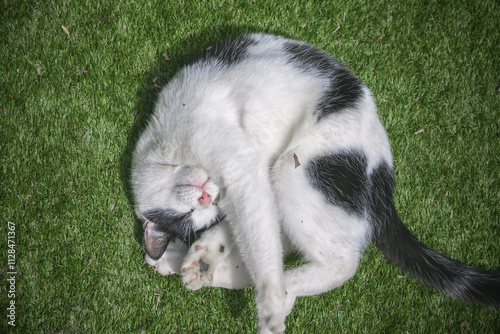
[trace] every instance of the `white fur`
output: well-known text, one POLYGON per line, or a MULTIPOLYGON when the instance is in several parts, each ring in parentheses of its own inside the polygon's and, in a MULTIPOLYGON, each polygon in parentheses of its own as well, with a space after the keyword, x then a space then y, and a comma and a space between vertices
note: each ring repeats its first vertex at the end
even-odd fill
POLYGON ((168 247, 160 259, 156 260, 151 259, 146 253, 145 258, 145 263, 147 263, 151 266, 154 267, 157 272, 163 276, 173 274, 181 274, 181 265, 185 258, 188 252, 188 248, 186 244, 179 239, 177 239, 170 243, 168 247))
MULTIPOLYGON (((212 180, 214 193, 221 190, 220 203, 205 215, 201 214, 196 228, 204 227, 217 209, 225 213, 225 222, 207 231, 191 248, 182 266, 183 281, 188 288, 195 289, 205 286, 241 288, 252 282, 256 285, 260 333, 280 333, 284 331, 285 314, 291 311, 296 297, 321 293, 341 285, 356 272, 361 252, 370 240, 371 230, 366 219, 347 214, 342 208, 329 204, 307 179, 305 165, 315 157, 346 149, 357 149, 367 156, 369 170, 384 161, 391 166, 391 157, 388 139, 376 113, 376 107, 368 89, 363 88, 363 94, 355 109, 329 115, 319 122, 314 115, 315 108, 325 89, 325 79, 318 75, 306 74, 287 63, 282 47, 286 39, 265 35, 253 35, 259 44, 249 47, 247 56, 234 66, 207 66, 196 63, 182 69, 160 95, 151 121, 138 142, 134 157, 132 178, 138 218, 150 208, 170 206, 182 208, 182 195, 174 193, 172 185, 179 183, 178 178, 187 178, 178 169, 187 166, 197 166, 187 171, 198 181, 212 180), (282 260, 283 246, 282 237, 289 240, 305 257, 308 263, 301 267, 284 272, 282 260), (209 271, 200 270, 199 260, 209 265, 209 271), (302 165, 296 168, 294 153, 302 165), (225 252, 219 251, 222 244, 225 252)), ((149 261, 161 274, 178 272, 178 263, 166 263, 174 258, 167 254, 158 261, 149 261)), ((189 206, 194 205, 197 195, 186 195, 189 206)))

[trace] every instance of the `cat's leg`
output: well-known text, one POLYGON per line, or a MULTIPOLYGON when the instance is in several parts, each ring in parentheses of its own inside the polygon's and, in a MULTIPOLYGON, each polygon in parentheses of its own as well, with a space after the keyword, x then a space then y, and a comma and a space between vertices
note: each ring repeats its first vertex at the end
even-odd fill
MULTIPOLYGON (((270 181, 268 162, 260 159, 258 152, 254 154, 248 154, 248 159, 241 159, 243 162, 234 166, 227 174, 231 175, 226 183, 228 200, 222 210, 228 214, 231 230, 256 289, 256 304, 259 320, 258 333, 283 333, 285 329, 285 296, 282 245, 278 213, 273 191, 270 181)), ((240 154, 249 152, 242 151, 240 154)))
POLYGON ((352 256, 344 258, 331 258, 327 259, 326 256, 320 259, 309 259, 310 262, 299 267, 285 271, 286 303, 286 307, 287 315, 291 313, 297 297, 314 295, 323 293, 341 286, 356 273, 359 261, 359 256, 352 256))
POLYGON ((204 232, 200 239, 193 244, 183 262, 182 269, 182 279, 187 289, 196 290, 203 286, 220 287, 231 289, 241 289, 252 283, 245 266, 230 234, 229 228, 226 223, 222 222, 217 225, 204 232))
MULTIPOLYGON (((225 190, 218 203, 221 212, 225 214, 231 233, 237 245, 250 277, 256 288, 256 305, 259 321, 258 327, 260 333, 282 333, 285 329, 285 298, 283 260, 279 215, 270 178, 271 153, 250 139, 248 129, 240 128, 238 118, 224 118, 220 119, 215 128, 204 124, 203 130, 196 133, 197 138, 193 147, 193 154, 198 160, 195 164, 206 171, 218 186, 225 190)), ((223 110, 229 106, 225 103, 220 105, 216 115, 228 114, 223 110)))
POLYGON ((225 214, 233 237, 237 245, 250 277, 256 288, 256 305, 259 321, 258 327, 259 333, 282 333, 285 329, 285 297, 282 248, 278 211, 271 183, 269 165, 272 157, 266 155, 266 149, 258 147, 248 140, 248 134, 232 124, 221 131, 222 121, 217 129, 207 135, 202 135, 195 155, 200 157, 200 165, 225 191, 218 204, 221 212, 225 214), (213 142, 225 143, 214 148, 212 144, 204 148, 203 143, 213 142), (205 152, 210 152, 210 156, 204 157, 205 152))
POLYGON ((158 260, 154 260, 148 256, 146 252, 145 258, 145 262, 154 267, 156 271, 162 275, 179 274, 181 273, 181 266, 182 262, 188 253, 188 247, 181 239, 176 239, 171 241, 163 254, 158 260))
MULTIPOLYGON (((302 216, 300 221, 295 221, 296 225, 288 228, 288 235, 294 239, 294 245, 304 256, 307 263, 299 267, 285 271, 286 307, 287 315, 291 312, 295 302, 296 297, 320 294, 341 286, 356 273, 358 266, 361 252, 354 239, 352 244, 349 240, 342 239, 342 236, 334 236, 335 232, 315 231, 319 234, 308 233, 302 225, 307 224, 309 221, 302 216), (326 235, 331 233, 330 237, 326 235)), ((312 218, 320 219, 317 216, 312 218)), ((346 224, 351 222, 344 221, 346 224)))
POLYGON ((309 152, 313 151, 297 147, 283 155, 275 166, 273 177, 279 207, 282 214, 283 229, 293 244, 304 256, 308 264, 285 271, 286 307, 289 313, 297 297, 319 294, 340 286, 355 274, 358 266, 360 255, 369 240, 369 225, 361 208, 364 195, 349 188, 363 179, 362 175, 353 174, 348 171, 355 165, 350 157, 340 156, 321 160, 309 152), (343 204, 338 204, 330 197, 335 195, 359 196, 359 207, 348 197, 343 204), (333 175, 330 178, 313 169, 321 163, 320 168, 324 168, 333 175), (335 191, 325 195, 321 190, 336 187, 335 191))

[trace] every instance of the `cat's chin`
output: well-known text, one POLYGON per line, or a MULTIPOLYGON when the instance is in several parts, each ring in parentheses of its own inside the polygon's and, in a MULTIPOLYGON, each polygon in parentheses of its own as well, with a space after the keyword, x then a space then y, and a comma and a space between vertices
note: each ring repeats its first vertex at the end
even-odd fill
POLYGON ((193 230, 195 231, 206 228, 214 224, 217 220, 218 209, 215 205, 211 205, 203 209, 193 211, 191 216, 192 226, 193 230))

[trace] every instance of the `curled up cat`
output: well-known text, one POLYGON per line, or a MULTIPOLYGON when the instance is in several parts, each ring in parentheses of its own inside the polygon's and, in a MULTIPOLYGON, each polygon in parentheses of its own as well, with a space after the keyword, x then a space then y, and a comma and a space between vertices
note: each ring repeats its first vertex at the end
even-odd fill
POLYGON ((194 290, 206 286, 235 289, 255 284, 259 333, 282 333, 285 329, 285 316, 292 311, 296 297, 319 294, 340 286, 356 273, 361 254, 371 241, 393 262, 424 282, 448 294, 471 302, 492 305, 500 305, 500 274, 486 272, 447 258, 416 239, 400 220, 393 201, 394 177, 389 140, 379 119, 374 101, 367 87, 341 63, 325 53, 303 42, 262 34, 250 34, 215 45, 179 71, 159 95, 153 114, 137 143, 133 156, 131 180, 137 217, 143 221, 146 261, 161 274, 180 273, 186 287, 194 290), (303 266, 283 271, 283 254, 292 247, 302 254, 306 262, 303 266), (208 228, 189 249, 180 239, 191 233, 208 228))

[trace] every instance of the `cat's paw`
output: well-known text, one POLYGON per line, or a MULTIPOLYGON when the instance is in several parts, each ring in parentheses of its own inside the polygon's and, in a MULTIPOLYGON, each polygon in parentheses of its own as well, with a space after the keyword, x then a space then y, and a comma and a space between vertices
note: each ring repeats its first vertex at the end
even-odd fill
POLYGON ((188 248, 186 244, 178 239, 176 239, 170 243, 162 256, 158 260, 154 260, 146 254, 145 257, 145 262, 154 268, 156 272, 157 272, 163 276, 168 275, 181 273, 181 268, 182 262, 186 256, 188 252, 188 248))
POLYGON ((217 266, 224 257, 223 252, 224 254, 223 246, 219 246, 219 249, 215 249, 208 244, 197 242, 191 246, 190 250, 182 265, 181 273, 183 282, 186 287, 191 290, 197 290, 204 286, 212 286, 214 279, 214 273, 217 266))

